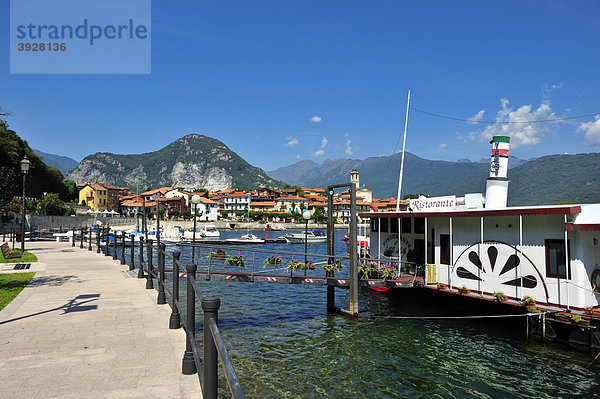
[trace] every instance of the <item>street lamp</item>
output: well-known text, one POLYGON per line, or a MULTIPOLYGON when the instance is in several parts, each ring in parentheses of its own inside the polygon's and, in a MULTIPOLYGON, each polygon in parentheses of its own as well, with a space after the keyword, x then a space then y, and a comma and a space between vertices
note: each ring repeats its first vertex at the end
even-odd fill
POLYGON ((191 200, 194 205, 194 220, 193 227, 192 258, 192 263, 194 262, 195 254, 195 246, 196 228, 196 224, 197 206, 199 202, 200 204, 201 198, 198 194, 196 194, 192 196, 191 200))
POLYGON ((26 156, 21 160, 20 166, 21 164, 21 171, 23 175, 23 185, 22 208, 22 217, 21 240, 21 250, 24 254, 25 248, 25 243, 24 245, 25 237, 25 215, 26 209, 25 211, 26 203, 25 196, 26 176, 28 173, 30 165, 30 161, 29 161, 26 156))
POLYGON ((306 276, 308 266, 307 263, 307 235, 308 221, 310 220, 311 216, 310 211, 309 213, 307 209, 302 215, 305 221, 305 263, 304 261, 305 269, 305 274, 306 276))

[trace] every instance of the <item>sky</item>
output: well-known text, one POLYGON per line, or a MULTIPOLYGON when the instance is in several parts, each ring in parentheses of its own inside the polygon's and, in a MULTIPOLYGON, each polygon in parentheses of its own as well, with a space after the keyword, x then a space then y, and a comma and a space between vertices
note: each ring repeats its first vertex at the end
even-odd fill
MULTIPOLYGON (((401 150, 408 91, 412 92, 405 149, 422 158, 448 160, 469 159, 475 161, 489 156, 492 135, 511 135, 511 155, 524 160, 550 154, 600 152, 600 116, 527 124, 501 123, 571 118, 600 112, 600 1, 412 1, 188 1, 153 0, 151 11, 151 66, 149 74, 10 74, 10 35, 5 27, 0 36, 0 106, 11 113, 7 123, 32 147, 45 152, 70 157, 78 161, 95 152, 130 154, 155 151, 185 135, 197 132, 220 140, 250 163, 268 171, 308 158, 320 163, 325 159, 387 156, 401 150), (467 122, 436 117, 419 111, 471 121, 467 122), (486 125, 475 121, 499 122, 486 125)), ((0 24, 6 27, 10 23, 9 1, 0 2, 0 24)))

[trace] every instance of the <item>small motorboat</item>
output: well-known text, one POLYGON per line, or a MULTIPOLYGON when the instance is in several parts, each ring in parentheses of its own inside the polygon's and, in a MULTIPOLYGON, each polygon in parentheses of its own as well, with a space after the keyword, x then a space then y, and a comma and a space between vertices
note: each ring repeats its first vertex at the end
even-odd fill
POLYGON ((327 235, 324 231, 318 230, 311 230, 304 233, 300 233, 288 234, 283 237, 287 243, 294 244, 304 243, 306 239, 307 244, 322 243, 327 241, 327 235))
POLYGON ((202 237, 207 238, 216 238, 220 237, 220 233, 218 229, 217 229, 215 225, 207 225, 203 228, 199 230, 198 231, 198 232, 202 237))
POLYGON ((285 231, 287 230, 285 226, 272 223, 267 223, 265 226, 265 230, 268 231, 285 231))
POLYGON ((230 244, 264 244, 266 240, 258 238, 256 235, 250 233, 248 234, 243 235, 239 238, 234 238, 226 239, 225 241, 230 244))

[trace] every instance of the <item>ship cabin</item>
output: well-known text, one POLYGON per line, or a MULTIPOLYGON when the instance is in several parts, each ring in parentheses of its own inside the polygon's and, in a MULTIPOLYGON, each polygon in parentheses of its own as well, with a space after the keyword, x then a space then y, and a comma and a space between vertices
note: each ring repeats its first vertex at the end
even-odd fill
POLYGON ((568 308, 581 309, 600 304, 600 204, 524 207, 515 207, 499 209, 470 209, 460 206, 461 197, 424 198, 411 204, 408 212, 371 212, 360 215, 371 218, 370 235, 370 258, 383 262, 407 262, 426 266, 426 284, 442 283, 453 289, 466 287, 475 293, 492 294, 499 291, 511 298, 519 300, 528 295, 539 303, 568 308))

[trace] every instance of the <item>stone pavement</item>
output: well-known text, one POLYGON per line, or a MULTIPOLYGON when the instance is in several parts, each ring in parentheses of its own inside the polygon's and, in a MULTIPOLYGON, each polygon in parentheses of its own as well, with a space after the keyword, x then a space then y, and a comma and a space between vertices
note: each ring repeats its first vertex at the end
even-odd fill
POLYGON ((181 362, 185 347, 185 334, 183 330, 168 330, 169 305, 156 305, 156 290, 145 290, 145 280, 130 277, 125 273, 127 266, 93 251, 71 247, 71 243, 41 242, 29 242, 26 248, 38 256, 39 262, 35 267, 36 275, 32 281, 13 302, 0 312, 0 395, 3 399, 16 398, 202 398, 197 375, 185 376, 181 374, 181 362))

